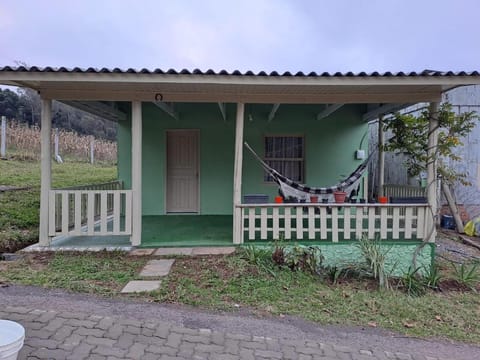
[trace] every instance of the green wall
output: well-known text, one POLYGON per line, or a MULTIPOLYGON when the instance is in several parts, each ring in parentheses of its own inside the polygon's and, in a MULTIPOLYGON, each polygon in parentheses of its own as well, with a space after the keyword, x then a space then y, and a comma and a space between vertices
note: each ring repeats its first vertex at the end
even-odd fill
MULTIPOLYGON (((143 215, 164 215, 165 167, 165 135, 167 129, 200 129, 200 214, 232 214, 234 148, 236 104, 227 104, 227 121, 223 120, 217 104, 176 104, 175 108, 181 119, 177 121, 150 103, 143 103, 143 215)), ((361 121, 361 105, 346 105, 325 119, 316 120, 316 114, 322 110, 322 105, 281 105, 273 121, 268 122, 267 118, 272 106, 247 104, 245 110, 244 139, 262 156, 264 135, 303 135, 305 139, 305 175, 306 183, 315 186, 327 186, 335 184, 342 175, 349 175, 362 161, 354 159, 354 151, 360 147, 360 143, 367 130, 367 125, 361 121)), ((242 194, 260 193, 269 194, 272 201, 278 191, 276 185, 263 183, 263 169, 248 151, 244 149, 243 185, 242 194)), ((131 187, 131 121, 127 120, 119 123, 118 139, 118 159, 119 178, 124 181, 127 189, 131 187)), ((367 143, 365 138, 362 148, 366 150, 367 143)))

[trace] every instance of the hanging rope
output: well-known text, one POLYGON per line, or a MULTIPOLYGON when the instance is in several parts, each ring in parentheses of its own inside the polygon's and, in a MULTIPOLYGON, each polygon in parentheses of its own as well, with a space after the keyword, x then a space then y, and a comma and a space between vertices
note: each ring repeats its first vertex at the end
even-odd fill
POLYGON ((256 152, 245 142, 245 146, 259 162, 262 166, 279 186, 282 192, 285 197, 291 196, 300 199, 306 199, 308 195, 327 195, 332 194, 337 191, 347 191, 352 190, 361 178, 367 168, 368 164, 372 158, 373 153, 347 177, 335 185, 328 187, 313 187, 298 183, 284 176, 264 162, 256 152))

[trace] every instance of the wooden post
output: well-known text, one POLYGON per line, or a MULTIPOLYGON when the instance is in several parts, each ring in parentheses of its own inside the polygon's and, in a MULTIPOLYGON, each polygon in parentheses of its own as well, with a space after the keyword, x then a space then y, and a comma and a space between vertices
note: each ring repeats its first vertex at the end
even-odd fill
POLYGON ((55 128, 54 139, 54 157, 57 162, 58 162, 59 152, 59 133, 58 128, 55 128))
POLYGON ((139 101, 132 101, 132 130, 131 134, 132 138, 132 163, 131 167, 132 173, 132 229, 131 242, 132 246, 138 246, 141 244, 142 226, 142 103, 139 101))
POLYGON ((2 116, 2 132, 0 142, 1 140, 0 149, 0 156, 2 159, 6 158, 7 154, 7 118, 4 116, 2 116))
POLYGON ((233 244, 239 244, 243 243, 242 224, 243 222, 241 209, 236 206, 241 204, 242 175, 243 161, 243 142, 244 120, 244 103, 238 103, 237 106, 236 122, 235 143, 234 175, 233 204, 233 244))
POLYGON ((41 108, 41 181, 40 204, 39 244, 42 246, 49 246, 50 244, 49 230, 48 226, 49 222, 49 217, 54 215, 49 212, 54 210, 49 208, 49 195, 51 188, 51 113, 52 101, 49 99, 42 99, 41 108))
POLYGON ((439 102, 432 102, 430 105, 430 110, 429 129, 428 138, 427 161, 427 194, 428 202, 431 212, 431 216, 427 216, 427 236, 426 240, 430 242, 435 242, 437 217, 438 217, 437 210, 437 175, 436 162, 438 139, 438 118, 439 102))
POLYGON ((90 163, 93 164, 94 164, 94 158, 95 142, 94 136, 91 136, 90 139, 90 163))
POLYGON ((384 178, 385 162, 384 149, 383 151, 384 141, 383 121, 383 117, 381 114, 378 119, 378 186, 377 197, 384 196, 384 178))
POLYGON ((5 158, 6 156, 6 118, 7 117, 3 116, 1 118, 1 137, 0 152, 0 156, 1 158, 5 158))

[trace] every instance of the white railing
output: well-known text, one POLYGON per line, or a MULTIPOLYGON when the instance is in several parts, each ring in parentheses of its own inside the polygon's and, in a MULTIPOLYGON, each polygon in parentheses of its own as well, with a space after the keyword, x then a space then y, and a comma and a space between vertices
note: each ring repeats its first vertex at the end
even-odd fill
MULTIPOLYGON (((58 189, 54 190, 123 190, 123 181, 116 180, 111 182, 103 183, 99 183, 75 186, 58 189)), ((61 198, 57 197, 55 205, 55 211, 56 215, 55 222, 57 230, 62 224, 61 198)), ((101 202, 95 202, 94 211, 94 216, 97 220, 99 218, 101 210, 101 202)), ((107 197, 107 211, 109 214, 113 213, 113 197, 107 197)), ((86 202, 82 202, 81 212, 86 215, 86 202)), ((70 228, 75 224, 70 220, 69 225, 70 228)))
POLYGON ((349 203, 341 204, 318 204, 307 203, 303 204, 242 204, 237 206, 241 208, 243 238, 249 240, 270 240, 279 239, 281 235, 284 239, 309 240, 329 240, 334 242, 359 239, 365 233, 370 239, 379 236, 382 240, 411 239, 423 240, 428 234, 428 226, 431 215, 427 204, 356 204, 349 203))
POLYGON ((49 206, 50 210, 49 219, 49 236, 67 235, 131 235, 132 190, 51 190, 49 196, 49 206))

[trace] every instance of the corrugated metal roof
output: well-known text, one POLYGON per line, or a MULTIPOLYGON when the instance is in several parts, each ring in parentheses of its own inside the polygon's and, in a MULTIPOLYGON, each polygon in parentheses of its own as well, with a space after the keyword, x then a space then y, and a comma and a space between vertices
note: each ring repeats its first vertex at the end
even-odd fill
POLYGON ((356 73, 352 72, 336 72, 332 73, 326 72, 313 72, 305 73, 301 71, 294 73, 288 71, 281 73, 274 71, 268 73, 264 71, 256 73, 252 71, 247 71, 243 72, 236 70, 230 72, 225 70, 215 71, 211 69, 204 71, 198 69, 190 70, 186 69, 178 70, 172 69, 164 70, 157 68, 152 70, 144 68, 140 69, 130 68, 126 69, 115 68, 111 69, 107 68, 95 68, 91 67, 87 68, 73 67, 75 68, 57 67, 41 67, 33 66, 29 67, 21 66, 17 67, 5 66, 0 68, 0 72, 29 72, 33 73, 37 72, 44 73, 101 73, 112 74, 116 73, 123 74, 157 74, 180 75, 212 75, 235 76, 295 77, 421 77, 426 77, 471 76, 480 76, 480 71, 474 71, 469 72, 463 71, 456 72, 450 71, 442 71, 426 70, 419 72, 388 72, 360 72, 356 73))

